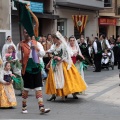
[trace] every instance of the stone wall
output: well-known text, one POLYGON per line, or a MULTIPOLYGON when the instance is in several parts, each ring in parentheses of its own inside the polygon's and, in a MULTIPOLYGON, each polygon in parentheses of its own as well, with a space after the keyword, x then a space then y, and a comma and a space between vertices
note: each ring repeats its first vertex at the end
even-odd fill
POLYGON ((10 11, 9 7, 10 9, 9 4, 9 0, 0 0, 0 31, 1 29, 4 30, 9 30, 10 28, 10 11))

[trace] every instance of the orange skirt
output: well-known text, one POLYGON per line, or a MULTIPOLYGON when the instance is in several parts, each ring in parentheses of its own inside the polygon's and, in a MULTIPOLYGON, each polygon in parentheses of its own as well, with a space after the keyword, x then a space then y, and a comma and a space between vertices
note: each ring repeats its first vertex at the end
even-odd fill
POLYGON ((74 65, 73 63, 71 67, 68 71, 67 68, 68 64, 65 62, 62 63, 63 68, 64 78, 64 87, 61 89, 56 89, 56 83, 55 85, 54 75, 53 71, 52 66, 50 68, 47 80, 46 81, 46 94, 53 95, 51 94, 56 94, 58 96, 65 96, 69 94, 73 94, 72 93, 85 91, 87 87, 86 84, 82 78, 78 71, 74 65))
POLYGON ((3 84, 0 83, 0 107, 5 107, 5 108, 9 107, 13 107, 17 105, 16 99, 14 91, 12 84, 10 85, 5 85, 6 86, 6 92, 3 84), (8 97, 6 93, 7 90, 8 93, 10 97, 10 99, 8 97), (11 99, 11 101, 9 100, 11 99))

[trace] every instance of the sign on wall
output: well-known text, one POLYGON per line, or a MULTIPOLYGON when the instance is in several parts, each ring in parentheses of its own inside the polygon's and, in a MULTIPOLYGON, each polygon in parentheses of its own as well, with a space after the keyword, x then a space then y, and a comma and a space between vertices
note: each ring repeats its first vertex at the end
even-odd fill
MULTIPOLYGON (((44 9, 43 7, 44 7, 43 3, 39 2, 30 2, 32 1, 19 0, 21 2, 28 4, 30 9, 33 11, 31 12, 43 13, 44 9)), ((13 10, 17 10, 14 4, 14 1, 12 1, 12 8, 13 10)))
POLYGON ((30 9, 34 12, 43 13, 43 3, 35 2, 30 2, 30 9))
POLYGON ((117 22, 118 21, 114 18, 99 18, 99 25, 114 25, 115 26, 117 22))

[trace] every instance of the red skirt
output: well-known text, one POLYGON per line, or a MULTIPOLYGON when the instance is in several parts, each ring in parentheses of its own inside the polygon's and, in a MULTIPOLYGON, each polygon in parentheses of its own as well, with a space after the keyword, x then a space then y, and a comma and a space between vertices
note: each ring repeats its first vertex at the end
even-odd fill
POLYGON ((73 56, 71 57, 74 64, 76 63, 76 56, 73 56))

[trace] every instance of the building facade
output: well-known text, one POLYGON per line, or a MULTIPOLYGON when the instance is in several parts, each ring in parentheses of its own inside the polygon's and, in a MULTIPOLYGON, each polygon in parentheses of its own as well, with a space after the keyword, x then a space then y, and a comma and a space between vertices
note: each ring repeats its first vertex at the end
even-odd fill
POLYGON ((62 34, 68 37, 71 35, 75 35, 77 39, 78 38, 80 37, 80 33, 78 32, 74 26, 73 20, 72 19, 72 15, 88 15, 88 20, 86 24, 86 26, 82 34, 84 34, 85 37, 90 37, 90 39, 93 39, 93 37, 97 36, 99 32, 98 27, 98 11, 103 8, 104 4, 105 3, 101 0, 97 1, 99 0, 73 0, 75 1, 71 0, 56 0, 56 6, 54 8, 55 14, 59 15, 59 19, 57 21, 56 30, 60 30, 62 34))
MULTIPOLYGON (((91 3, 90 0, 30 0, 28 1, 36 2, 40 2, 44 4, 43 13, 39 13, 35 12, 35 15, 38 17, 40 25, 39 30, 39 35, 47 35, 48 33, 52 34, 56 32, 58 30, 65 36, 70 37, 68 36, 74 35, 78 38, 80 37, 80 33, 78 32, 74 26, 73 20, 72 19, 72 15, 88 15, 88 20, 85 28, 83 32, 83 33, 87 38, 87 36, 93 39, 93 37, 98 35, 99 34, 98 19, 98 11, 104 7, 104 2, 101 0, 91 0, 91 3)), ((12 35, 15 40, 16 45, 19 40, 19 37, 18 18, 17 12, 12 6, 12 35)), ((23 1, 25 1, 24 0, 20 0, 23 1)), ((27 1, 29 0, 26 0, 27 1)))
POLYGON ((7 36, 11 36, 11 11, 10 7, 11 9, 11 4, 10 0, 0 0, 0 50, 1 50, 3 45, 5 42, 7 36))
POLYGON ((99 11, 99 33, 101 34, 105 34, 108 38, 113 35, 115 36, 115 39, 119 34, 120 36, 120 0, 104 0, 104 9, 99 11))

